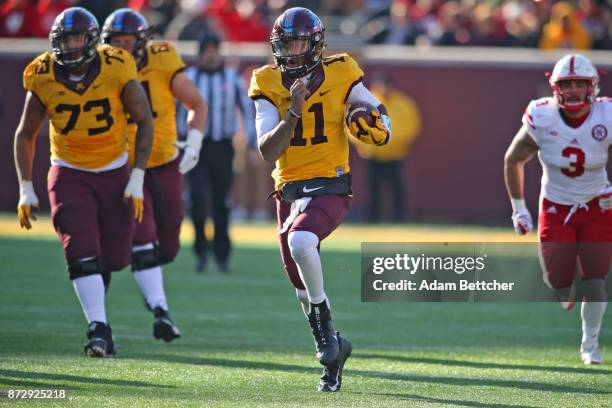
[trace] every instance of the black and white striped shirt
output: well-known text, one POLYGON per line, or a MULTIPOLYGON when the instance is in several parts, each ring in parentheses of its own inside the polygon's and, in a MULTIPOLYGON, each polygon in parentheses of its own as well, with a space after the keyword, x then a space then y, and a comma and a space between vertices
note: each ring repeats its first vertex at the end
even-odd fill
MULTIPOLYGON (((208 118, 206 127, 204 131, 204 137, 217 141, 225 139, 231 139, 238 130, 238 110, 242 112, 242 117, 247 133, 248 145, 252 147, 256 146, 255 115, 253 102, 248 96, 244 84, 243 78, 235 68, 223 66, 216 70, 207 70, 194 66, 187 69, 185 73, 199 89, 202 96, 208 105, 208 118)), ((177 112, 177 125, 179 134, 186 134, 187 126, 186 127, 187 111, 180 103, 177 112)))

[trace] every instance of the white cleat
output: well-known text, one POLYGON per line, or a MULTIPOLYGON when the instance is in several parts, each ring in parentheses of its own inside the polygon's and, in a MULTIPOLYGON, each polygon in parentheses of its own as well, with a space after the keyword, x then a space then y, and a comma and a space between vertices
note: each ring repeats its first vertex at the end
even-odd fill
POLYGON ((582 362, 587 365, 600 365, 604 363, 604 361, 601 355, 597 344, 587 347, 583 343, 580 349, 582 362))

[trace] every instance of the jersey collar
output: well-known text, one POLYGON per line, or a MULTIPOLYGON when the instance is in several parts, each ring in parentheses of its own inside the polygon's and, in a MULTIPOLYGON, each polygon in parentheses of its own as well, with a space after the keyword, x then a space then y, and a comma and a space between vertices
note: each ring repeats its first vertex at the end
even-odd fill
POLYGON ((95 57, 91 62, 88 70, 84 77, 79 81, 73 81, 69 79, 69 73, 66 68, 56 62, 53 65, 54 75, 56 80, 61 83, 70 90, 82 96, 100 73, 101 69, 101 60, 98 53, 95 57))
MULTIPOLYGON (((320 88, 325 79, 325 74, 323 68, 322 63, 320 63, 307 75, 308 79, 308 89, 309 93, 305 100, 308 100, 310 96, 314 95, 316 91, 320 88)), ((295 80, 285 73, 281 71, 281 77, 283 86, 289 91, 292 85, 295 80)))

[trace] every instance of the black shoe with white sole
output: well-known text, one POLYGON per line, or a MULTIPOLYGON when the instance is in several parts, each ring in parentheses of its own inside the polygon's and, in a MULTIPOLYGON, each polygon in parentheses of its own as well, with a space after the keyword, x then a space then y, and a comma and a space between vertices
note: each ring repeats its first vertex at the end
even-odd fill
POLYGON ((166 342, 170 342, 177 338, 180 338, 180 331, 174 323, 171 318, 169 312, 161 307, 156 307, 153 312, 154 312, 155 320, 153 326, 153 337, 156 339, 162 339, 166 342))
POLYGON ((352 352, 352 343, 346 338, 337 333, 337 337, 339 346, 338 358, 331 364, 325 367, 320 380, 319 391, 326 392, 335 392, 339 391, 342 383, 342 376, 343 368, 347 359, 349 358, 352 352))
POLYGON ((84 348, 85 354, 90 357, 115 357, 116 353, 113 340, 111 327, 107 324, 94 321, 89 324, 87 334, 87 338, 89 339, 84 348))

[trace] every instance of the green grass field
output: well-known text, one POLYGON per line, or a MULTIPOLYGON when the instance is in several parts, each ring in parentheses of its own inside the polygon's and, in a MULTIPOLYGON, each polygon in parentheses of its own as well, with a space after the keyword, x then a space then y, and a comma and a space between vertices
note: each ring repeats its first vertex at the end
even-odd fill
MULTIPOLYGON (((18 388, 67 388, 69 401, 43 402, 44 406, 149 407, 185 406, 368 407, 458 406, 463 407, 612 407, 612 370, 608 366, 586 367, 580 362, 578 350, 580 332, 579 311, 563 312, 557 304, 478 303, 360 303, 360 246, 352 241, 337 243, 323 252, 327 294, 331 297, 336 327, 354 342, 353 357, 347 361, 341 393, 330 395, 316 392, 320 373, 307 323, 282 269, 274 239, 262 238, 258 247, 234 234, 237 241, 230 275, 220 275, 213 270, 203 275, 193 274, 190 250, 183 250, 176 262, 166 268, 166 285, 171 311, 184 336, 170 345, 157 342, 151 336, 152 317, 143 307, 136 283, 128 269, 115 274, 107 300, 107 311, 118 349, 117 359, 91 360, 82 353, 86 323, 66 274, 60 246, 54 237, 20 234, 0 237, 0 391, 18 388)), ((604 357, 612 365, 612 310, 603 322, 606 330, 600 340, 604 357)), ((259 227, 261 236, 274 237, 273 226, 259 227)), ((12 402, 0 399, 0 404, 12 402)))

